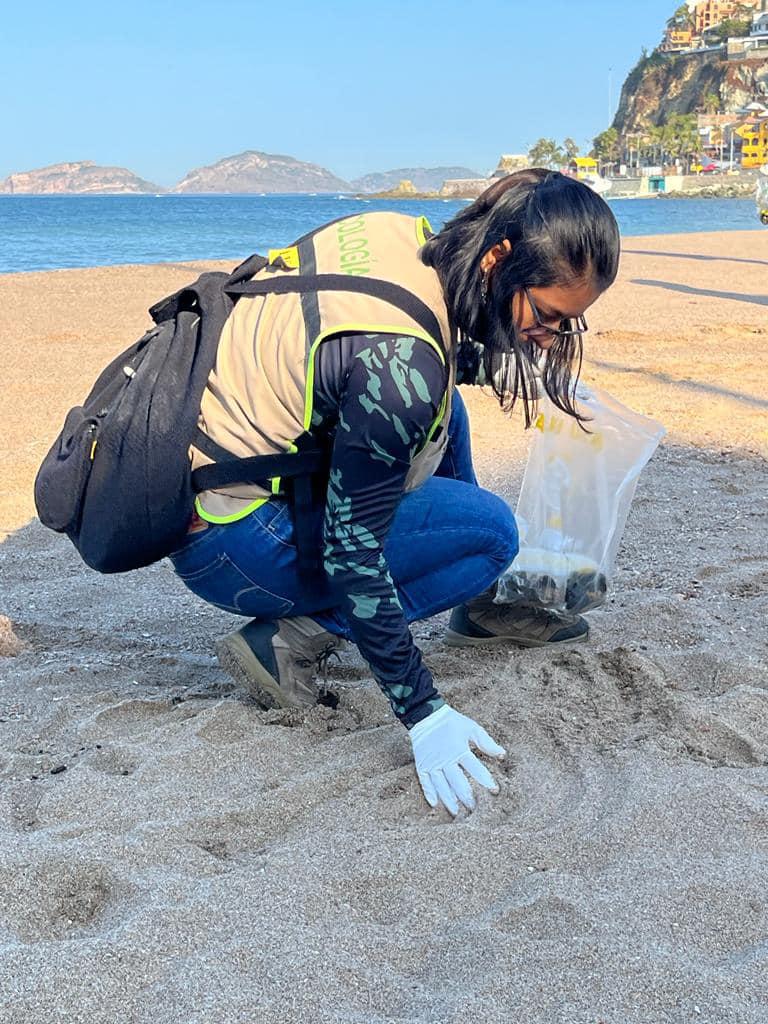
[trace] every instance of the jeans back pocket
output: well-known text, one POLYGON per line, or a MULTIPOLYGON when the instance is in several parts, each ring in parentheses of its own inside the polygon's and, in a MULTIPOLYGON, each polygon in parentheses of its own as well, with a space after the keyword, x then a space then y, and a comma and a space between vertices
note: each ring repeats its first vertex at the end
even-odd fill
POLYGON ((192 592, 208 603, 229 612, 262 619, 275 619, 288 614, 293 607, 293 602, 279 596, 259 585, 242 572, 227 554, 219 552, 204 560, 191 560, 190 566, 185 566, 183 557, 178 559, 179 566, 174 565, 176 574, 192 592))

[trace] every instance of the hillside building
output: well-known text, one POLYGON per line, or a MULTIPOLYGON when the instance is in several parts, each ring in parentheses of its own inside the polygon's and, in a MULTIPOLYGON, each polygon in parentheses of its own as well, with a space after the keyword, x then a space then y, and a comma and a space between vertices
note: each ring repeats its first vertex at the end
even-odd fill
POLYGON ((692 46, 693 34, 691 29, 667 28, 665 32, 664 38, 659 48, 660 52, 671 53, 679 52, 688 49, 692 46))
POLYGON ((530 166, 530 162, 526 154, 502 154, 499 159, 499 163, 491 176, 493 179, 506 177, 507 175, 526 168, 530 166))
POLYGON ((726 47, 728 58, 740 59, 756 56, 764 57, 768 43, 768 0, 701 0, 701 2, 688 4, 689 14, 687 24, 679 24, 666 27, 658 52, 669 54, 688 53, 695 50, 726 47), (743 19, 752 9, 749 31, 740 37, 733 37, 724 42, 718 30, 722 22, 728 19, 743 19))
POLYGON ((756 168, 768 163, 768 117, 759 117, 736 128, 736 133, 742 138, 742 154, 741 165, 745 168, 756 168))
POLYGON ((693 36, 700 36, 708 29, 715 27, 725 20, 736 17, 739 13, 740 8, 748 7, 753 10, 761 8, 761 0, 702 0, 693 6, 689 5, 693 22, 693 36))
POLYGON ((768 35, 768 2, 763 2, 763 10, 756 12, 753 17, 752 26, 750 32, 750 36, 768 35))

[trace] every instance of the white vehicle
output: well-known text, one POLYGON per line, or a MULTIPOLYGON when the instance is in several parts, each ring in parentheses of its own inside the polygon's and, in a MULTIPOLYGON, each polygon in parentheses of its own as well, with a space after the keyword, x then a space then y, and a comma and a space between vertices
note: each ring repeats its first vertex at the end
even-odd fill
POLYGON ((612 182, 608 179, 597 176, 590 176, 582 179, 581 180, 601 196, 612 188, 612 182))
POLYGON ((755 195, 758 214, 759 218, 763 224, 768 225, 768 164, 764 164, 760 168, 755 195))

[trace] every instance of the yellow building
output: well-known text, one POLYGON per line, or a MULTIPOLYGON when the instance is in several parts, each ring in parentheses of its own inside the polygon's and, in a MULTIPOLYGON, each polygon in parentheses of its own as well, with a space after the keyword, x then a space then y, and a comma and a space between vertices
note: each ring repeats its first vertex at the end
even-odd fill
POLYGON ((659 48, 661 52, 673 52, 683 50, 691 47, 693 34, 690 29, 667 28, 664 39, 659 48))
POLYGON ((768 162, 768 117, 742 125, 734 130, 743 138, 741 164, 743 168, 756 168, 768 162))
POLYGON ((568 168, 570 174, 580 179, 597 176, 598 172, 598 164, 597 160, 587 157, 575 157, 569 161, 568 168))
POLYGON ((716 26, 726 19, 732 18, 738 14, 740 8, 747 7, 755 10, 759 5, 761 0, 703 0, 693 7, 693 18, 694 22, 693 33, 698 36, 705 30, 716 26))

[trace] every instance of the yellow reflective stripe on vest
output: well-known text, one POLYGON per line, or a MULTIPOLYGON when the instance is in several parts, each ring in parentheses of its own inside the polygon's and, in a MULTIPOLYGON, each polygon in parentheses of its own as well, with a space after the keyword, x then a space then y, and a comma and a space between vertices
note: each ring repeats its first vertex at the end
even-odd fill
POLYGON ((419 246, 424 245, 427 240, 427 234, 431 235, 434 233, 430 223, 426 216, 421 216, 416 219, 416 235, 419 246))
POLYGON ((446 388, 439 408, 437 417, 430 428, 425 441, 425 445, 430 441, 441 422, 444 416, 446 410, 448 395, 448 389, 446 388))
MULTIPOLYGON (((198 496, 195 500, 195 509, 200 518, 207 522, 220 525, 232 523, 242 519, 271 499, 267 497, 258 499, 241 510, 228 516, 215 516, 204 509, 198 496)), ((278 496, 280 492, 281 477, 272 477, 272 496, 278 496)), ((289 448, 289 453, 298 453, 298 448, 292 442, 289 448)))
POLYGON ((203 507, 198 496, 195 500, 195 510, 201 519, 212 524, 220 525, 232 523, 242 519, 258 508, 270 499, 266 497, 257 499, 243 509, 228 516, 216 516, 207 512, 203 507))
MULTIPOLYGON (((272 484, 272 495, 280 495, 281 480, 281 476, 271 478, 272 484)), ((297 453, 298 449, 295 443, 289 443, 288 453, 293 454, 297 453)))

